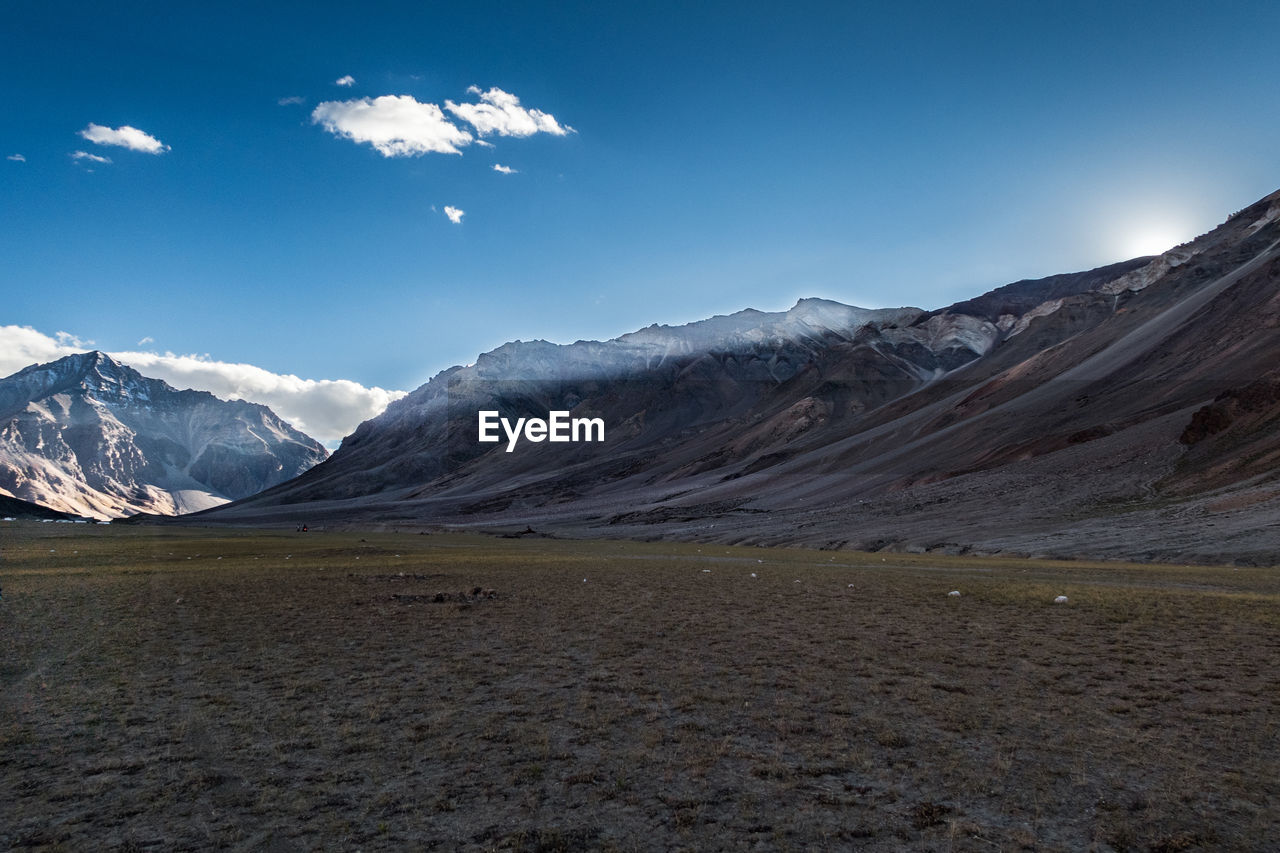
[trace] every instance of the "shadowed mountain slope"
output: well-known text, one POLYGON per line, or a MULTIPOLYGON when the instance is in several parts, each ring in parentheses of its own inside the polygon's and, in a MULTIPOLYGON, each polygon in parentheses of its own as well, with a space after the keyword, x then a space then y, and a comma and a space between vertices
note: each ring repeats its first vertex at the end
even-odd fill
POLYGON ((0 516, 6 519, 67 520, 72 520, 73 516, 35 503, 3 495, 0 495, 0 516))
POLYGON ((681 327, 653 327, 607 342, 512 343, 437 377, 356 430, 330 460, 289 483, 205 516, 211 520, 284 523, 298 517, 402 524, 531 525, 565 533, 844 547, 1273 561, 1280 552, 1280 486, 1273 473, 1280 449, 1277 359, 1280 354, 1280 192, 1242 210, 1212 232, 1159 256, 1012 285, 932 313, 907 308, 872 312, 821 300, 803 300, 787 313, 743 312, 681 327), (563 409, 607 424, 605 443, 496 445, 477 442, 477 410, 494 409, 513 420, 563 409))

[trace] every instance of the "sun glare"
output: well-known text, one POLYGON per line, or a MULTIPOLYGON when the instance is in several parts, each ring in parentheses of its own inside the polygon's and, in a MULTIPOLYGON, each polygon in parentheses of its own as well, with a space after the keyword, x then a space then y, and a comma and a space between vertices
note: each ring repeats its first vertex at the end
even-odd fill
POLYGON ((1181 243, 1187 239, 1179 236, 1168 230, 1151 230, 1133 234, 1127 242, 1127 257, 1135 257, 1161 254, 1181 243))

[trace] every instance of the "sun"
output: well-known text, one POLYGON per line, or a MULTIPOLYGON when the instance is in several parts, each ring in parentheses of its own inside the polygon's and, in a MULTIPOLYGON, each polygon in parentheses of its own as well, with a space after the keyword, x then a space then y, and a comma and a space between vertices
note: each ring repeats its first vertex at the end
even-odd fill
POLYGON ((1126 257, 1134 257, 1160 255, 1185 241, 1185 237, 1171 229, 1151 229, 1137 232, 1130 236, 1126 242, 1126 257))
POLYGON ((1108 256, 1125 259, 1160 255, 1193 238, 1202 230, 1197 217, 1190 212, 1191 206, 1181 198, 1150 192, 1139 194, 1129 194, 1122 198, 1104 200, 1093 218, 1093 225, 1098 228, 1108 256))

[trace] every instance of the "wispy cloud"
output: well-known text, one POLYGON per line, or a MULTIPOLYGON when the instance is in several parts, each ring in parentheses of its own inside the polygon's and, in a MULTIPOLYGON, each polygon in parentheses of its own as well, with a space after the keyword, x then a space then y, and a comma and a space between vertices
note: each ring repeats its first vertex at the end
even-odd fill
POLYGON ((93 340, 85 340, 65 331, 59 331, 55 333, 57 345, 61 347, 69 347, 77 350, 90 348, 95 345, 93 340))
POLYGON ((451 206, 445 206, 443 209, 444 214, 448 217, 449 220, 455 224, 461 224, 462 219, 465 215, 465 211, 451 206))
POLYGON ((86 161, 103 164, 108 164, 112 162, 109 158, 78 150, 69 155, 75 160, 80 161, 86 161))
POLYGON ((518 97, 495 87, 483 92, 477 86, 471 86, 467 91, 480 97, 480 103, 471 104, 467 103, 459 104, 447 99, 444 106, 449 112, 472 125, 480 136, 495 134, 502 136, 526 137, 542 132, 560 136, 573 132, 573 128, 562 125, 550 114, 537 109, 529 109, 522 106, 518 97))
POLYGON ((377 98, 363 98, 355 100, 322 102, 312 111, 312 122, 320 124, 329 132, 359 143, 369 143, 385 157, 416 156, 430 152, 460 154, 459 147, 468 145, 473 139, 471 134, 458 128, 449 121, 437 105, 419 102, 411 96, 384 95, 377 98))
POLYGON ((136 343, 137 346, 144 346, 151 343, 154 343, 154 338, 150 336, 145 336, 136 343))
POLYGON ((159 154, 171 149, 166 145, 153 136, 139 129, 126 125, 114 129, 91 122, 85 129, 79 132, 80 136, 97 144, 116 146, 152 154, 159 154))
POLYGON ((26 159, 24 155, 17 153, 6 156, 8 160, 18 162, 26 162, 26 159))
POLYGON ((302 96, 289 96, 280 98, 277 101, 278 105, 282 106, 297 105, 304 104, 306 99, 302 96))
POLYGON ((518 173, 518 170, 504 165, 494 164, 492 168, 495 171, 509 175, 518 173))
MULTIPOLYGON (((266 405, 291 424, 319 440, 330 444, 353 431, 359 423, 381 413, 389 403, 404 396, 406 392, 365 386, 349 380, 314 380, 273 373, 251 364, 220 362, 204 356, 134 351, 122 351, 109 354, 147 376, 162 379, 177 387, 208 391, 223 399, 242 399, 266 405)), ((91 348, 94 344, 62 331, 51 337, 29 327, 0 326, 0 376, 7 376, 31 364, 44 363, 91 348)))
POLYGON ((349 88, 355 85, 355 80, 353 76, 349 75, 345 75, 334 81, 334 85, 349 88))

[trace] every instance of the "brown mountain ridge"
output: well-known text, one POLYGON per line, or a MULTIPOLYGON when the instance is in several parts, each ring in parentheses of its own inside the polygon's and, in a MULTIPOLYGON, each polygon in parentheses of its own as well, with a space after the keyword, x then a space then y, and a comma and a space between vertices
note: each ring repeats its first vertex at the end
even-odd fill
POLYGON ((911 308, 870 311, 823 300, 802 300, 788 312, 746 311, 676 328, 655 326, 606 342, 515 342, 441 374, 357 429, 332 457, 294 480, 197 517, 212 523, 384 523, 402 528, 451 526, 539 530, 558 534, 846 548, 1273 563, 1280 559, 1280 374, 1280 197, 1279 191, 1238 212, 1216 229, 1167 253, 1079 273, 1015 283, 931 313, 911 308), (479 409, 493 409, 514 420, 560 409, 607 423, 604 443, 493 445, 476 441, 479 409))

